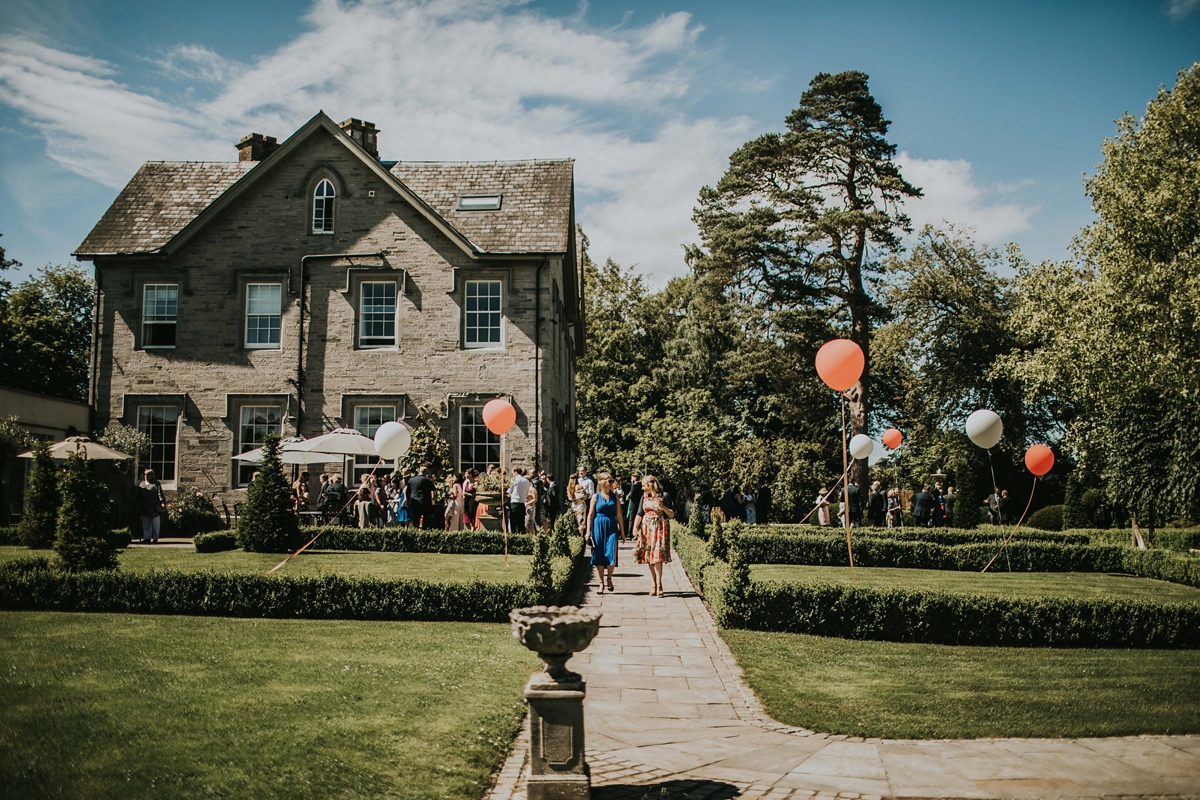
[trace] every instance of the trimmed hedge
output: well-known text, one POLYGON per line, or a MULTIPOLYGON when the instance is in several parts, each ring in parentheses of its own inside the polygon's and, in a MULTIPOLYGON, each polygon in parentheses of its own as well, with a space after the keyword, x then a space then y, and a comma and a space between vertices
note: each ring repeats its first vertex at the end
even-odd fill
MULTIPOLYGON (((743 587, 731 586, 737 577, 726 562, 714 560, 703 541, 677 528, 672 538, 676 553, 721 626, 858 639, 991 646, 1125 647, 1200 648, 1200 604, 1163 604, 1118 600, 1016 599, 922 591, 888 590, 805 583, 751 582, 743 587)), ((1127 564, 1135 574, 1163 579, 1200 577, 1194 570, 1200 561, 1160 551, 1134 551, 1139 562, 1127 564)))
MULTIPOLYGON (((1161 549, 1144 551, 1112 545, 1069 545, 1013 539, 991 568, 1024 572, 1121 572, 1200 587, 1200 559, 1161 549)), ((998 553, 999 543, 948 546, 926 542, 852 536, 855 566, 931 569, 962 571, 980 571, 998 553)), ((749 563, 824 566, 848 566, 849 562, 844 536, 807 537, 748 534, 741 537, 739 545, 749 563)))
POLYGON ((1064 508, 1062 504, 1047 506, 1036 511, 1028 517, 1025 524, 1031 528, 1046 531, 1061 532, 1064 527, 1064 508))
POLYGON ((15 526, 0 527, 0 546, 19 546, 23 544, 18 527, 15 526))
POLYGON ((819 584, 751 583, 746 593, 743 628, 801 633, 844 638, 980 646, 1200 648, 1200 604, 1134 602, 1121 600, 1080 600, 1060 598, 1021 599, 900 590, 883 590, 819 584))
MULTIPOLYGON (((921 541, 947 545, 969 544, 994 542, 998 545, 1012 532, 1012 527, 986 525, 975 529, 943 528, 921 528, 909 526, 902 528, 883 528, 861 527, 852 530, 852 538, 871 538, 904 541, 921 541)), ((1019 540, 1068 544, 1088 544, 1094 542, 1091 533, 1082 531, 1053 531, 1033 530, 1022 527, 1014 538, 1019 540)), ((841 528, 808 526, 756 526, 747 526, 744 533, 757 535, 814 536, 828 536, 838 534, 845 536, 841 528)))
POLYGON ((193 537, 193 543, 197 553, 211 553, 232 550, 238 548, 236 533, 232 531, 218 531, 207 533, 198 534, 193 537))
POLYGON ((513 607, 565 602, 588 568, 581 539, 572 540, 572 557, 551 560, 551 583, 539 592, 532 583, 479 581, 440 583, 417 580, 388 580, 335 575, 307 576, 252 574, 187 573, 161 570, 140 573, 113 571, 69 573, 58 570, 46 558, 21 558, 0 564, 0 608, 19 610, 59 610, 253 617, 368 620, 471 621, 502 622, 513 607))
MULTIPOLYGON (((395 552, 450 553, 481 555, 498 555, 504 553, 504 533, 495 531, 468 531, 458 532, 424 531, 406 527, 374 528, 333 527, 320 528, 320 536, 310 549, 395 552)), ((508 534, 508 552, 512 555, 532 555, 534 551, 534 536, 527 534, 508 534)), ((304 541, 308 541, 315 533, 305 533, 304 541)))

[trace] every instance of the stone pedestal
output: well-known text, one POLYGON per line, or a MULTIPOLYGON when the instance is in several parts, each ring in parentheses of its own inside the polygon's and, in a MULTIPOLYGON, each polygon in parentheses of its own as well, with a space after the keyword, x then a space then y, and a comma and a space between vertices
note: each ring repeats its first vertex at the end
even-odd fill
POLYGON ((527 777, 527 800, 590 800, 590 773, 585 760, 583 703, 586 693, 586 683, 580 675, 567 669, 566 664, 573 654, 585 649, 598 632, 601 614, 594 609, 581 609, 571 606, 558 607, 535 606, 510 611, 514 636, 543 659, 546 668, 531 677, 525 689, 530 715, 531 746, 527 777))
POLYGON ((590 796, 590 774, 584 756, 584 733, 583 702, 586 692, 586 684, 583 680, 559 682, 547 679, 546 673, 538 673, 531 678, 524 691, 529 707, 531 740, 527 800, 588 800, 590 796))

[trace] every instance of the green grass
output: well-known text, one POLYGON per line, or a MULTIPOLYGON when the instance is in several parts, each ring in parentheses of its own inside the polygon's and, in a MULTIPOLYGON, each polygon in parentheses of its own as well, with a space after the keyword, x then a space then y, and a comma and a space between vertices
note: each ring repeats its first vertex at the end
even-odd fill
MULTIPOLYGON (((905 589, 1024 598, 1049 597, 1084 599, 1112 598, 1161 602, 1200 602, 1200 589, 1167 582, 1131 576, 1097 573, 1010 573, 993 569, 987 573, 897 568, 855 568, 858 586, 882 589, 905 589)), ((804 583, 852 584, 849 567, 829 567, 763 564, 750 567, 753 580, 804 583)))
POLYGON ((0 798, 246 797, 349 798, 481 798, 488 785, 490 772, 505 755, 523 712, 522 686, 538 659, 512 638, 507 626, 465 623, 404 623, 229 619, 37 612, 0 612, 0 798))
POLYGON ((794 634, 720 630, 770 716, 783 723, 831 733, 893 738, 1062 737, 1200 733, 1200 651, 1096 650, 970 647, 846 640, 794 634))
MULTIPOLYGON (((353 551, 306 551, 281 569, 277 574, 304 575, 337 574, 388 579, 421 579, 429 581, 451 581, 522 582, 527 581, 531 556, 509 556, 509 567, 504 567, 504 557, 500 555, 474 555, 353 551)), ((221 572, 266 572, 285 558, 278 554, 249 553, 239 550, 202 554, 191 549, 160 546, 129 548, 119 556, 120 568, 132 572, 167 569, 189 572, 207 570, 221 572)), ((33 555, 53 555, 52 551, 31 551, 22 547, 0 547, 0 561, 33 555)))

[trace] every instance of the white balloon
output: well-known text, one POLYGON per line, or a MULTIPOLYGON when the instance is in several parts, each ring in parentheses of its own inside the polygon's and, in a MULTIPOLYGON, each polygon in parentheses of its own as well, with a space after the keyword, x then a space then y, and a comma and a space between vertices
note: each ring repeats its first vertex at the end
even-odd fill
POLYGON ((993 411, 985 409, 980 409, 970 415, 966 421, 965 428, 967 435, 976 445, 989 450, 999 442, 1003 433, 1003 424, 1001 418, 993 411))
POLYGON ((858 434, 851 438, 849 445, 849 449, 852 456, 856 459, 866 459, 872 454, 874 447, 874 442, 867 434, 858 434))
POLYGON ((386 460, 390 460, 402 457, 409 449, 411 442, 411 435, 408 428, 401 423, 393 421, 385 423, 378 428, 374 438, 374 442, 377 455, 386 460))

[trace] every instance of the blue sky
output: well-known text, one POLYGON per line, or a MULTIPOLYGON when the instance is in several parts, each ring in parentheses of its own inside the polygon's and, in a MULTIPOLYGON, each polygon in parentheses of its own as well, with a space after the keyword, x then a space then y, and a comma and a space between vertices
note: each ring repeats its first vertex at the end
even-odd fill
POLYGON ((959 3, 489 2, 477 0, 193 3, 4 0, 0 16, 0 243, 29 269, 65 260, 143 160, 234 160, 236 139, 252 130, 284 138, 321 107, 337 120, 354 115, 378 123, 383 158, 452 159, 575 157, 579 217, 592 240, 594 255, 640 264, 656 284, 684 271, 680 245, 696 238, 689 217, 699 187, 719 179, 730 151, 759 133, 778 129, 815 72, 864 70, 889 119, 905 172, 928 196, 908 209, 917 222, 948 220, 975 227, 981 240, 998 245, 1015 240, 1032 259, 1064 257, 1072 237, 1091 217, 1080 177, 1094 169, 1115 118, 1128 111, 1139 115, 1160 85, 1172 85, 1177 71, 1200 59, 1200 1, 959 3))

